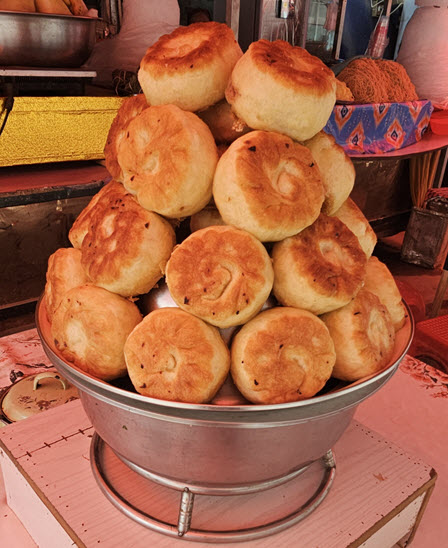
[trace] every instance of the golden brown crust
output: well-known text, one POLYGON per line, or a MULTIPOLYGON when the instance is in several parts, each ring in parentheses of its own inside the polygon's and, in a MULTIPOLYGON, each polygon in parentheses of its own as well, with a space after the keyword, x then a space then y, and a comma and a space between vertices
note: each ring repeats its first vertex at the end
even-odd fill
POLYGON ((213 194, 216 205, 225 222, 246 230, 262 241, 276 241, 295 234, 313 222, 319 214, 324 198, 324 191, 320 172, 309 150, 286 136, 275 132, 254 131, 234 141, 220 159, 215 174, 213 185, 213 194))
POLYGON ((180 27, 171 33, 163 36, 148 49, 140 64, 138 79, 149 103, 153 105, 174 104, 185 110, 193 112, 210 106, 223 99, 226 86, 231 72, 236 62, 241 57, 242 52, 231 29, 226 24, 214 22, 192 24, 186 27, 180 27))
POLYGON ((45 295, 47 315, 50 322, 65 293, 74 287, 87 283, 89 279, 82 266, 81 261, 81 250, 72 248, 60 248, 49 257, 46 275, 46 283, 44 293, 45 295))
POLYGON ((166 268, 166 279, 171 295, 178 306, 218 327, 227 327, 243 324, 261 309, 269 295, 273 281, 273 272, 270 258, 262 244, 247 232, 228 226, 211 226, 195 232, 174 249, 166 268))
POLYGON ((118 161, 123 171, 125 187, 135 194, 140 204, 147 209, 171 218, 185 217, 199 211, 211 200, 212 181, 218 157, 216 145, 212 135, 206 124, 193 113, 184 111, 173 105, 148 107, 128 124, 126 135, 118 148, 118 161))
POLYGON ((119 143, 126 134, 126 130, 129 122, 149 106, 143 93, 135 96, 127 98, 124 100, 113 121, 108 134, 104 150, 105 160, 106 167, 113 178, 121 182, 123 179, 122 171, 119 165, 117 157, 119 143))
POLYGON ((299 47, 294 47, 284 41, 269 42, 265 40, 260 40, 251 44, 248 49, 235 65, 226 90, 226 97, 236 115, 251 128, 268 131, 276 131, 299 141, 308 140, 324 127, 330 116, 336 100, 336 80, 333 72, 324 65, 321 60, 299 47))
POLYGON ((141 207, 130 193, 123 194, 120 188, 116 194, 111 188, 105 200, 99 201, 91 211, 90 220, 87 233, 82 242, 82 265, 93 283, 123 296, 134 296, 148 292, 163 275, 166 263, 175 244, 175 233, 170 224, 160 216, 141 207))
POLYGON ((230 143, 239 137, 251 131, 249 127, 233 113, 230 104, 223 100, 196 114, 207 124, 207 125, 211 131, 216 142, 220 144, 230 143))
POLYGON ((332 215, 340 219, 355 235, 358 239, 358 240, 368 259, 371 256, 377 242, 377 237, 367 218, 365 216, 362 211, 350 197, 332 215))
POLYGON ((162 35, 153 45, 149 47, 140 64, 141 69, 150 71, 156 77, 161 77, 167 74, 176 74, 180 71, 190 71, 195 68, 200 68, 207 65, 217 57, 222 56, 223 43, 235 43, 235 38, 231 28, 222 23, 214 22, 201 22, 179 27, 169 34, 162 35))
POLYGON ((394 278, 387 266, 376 257, 372 256, 368 261, 367 264, 364 288, 375 294, 387 309, 391 317, 395 330, 398 331, 405 324, 407 316, 407 312, 402 300, 401 295, 394 278))
POLYGON ((136 328, 127 339, 124 350, 129 375, 135 388, 139 393, 150 397, 181 402, 202 403, 210 401, 223 383, 229 371, 230 361, 229 351, 219 334, 217 329, 186 312, 175 308, 165 308, 151 312, 136 328))
POLYGON ((105 380, 111 380, 124 375, 126 371, 123 349, 127 337, 134 328, 141 320, 141 316, 137 306, 129 301, 102 288, 88 284, 73 288, 65 294, 53 318, 51 329, 55 344, 66 360, 95 377, 105 380))
POLYGON ((303 308, 317 314, 321 314, 345 305, 356 295, 363 283, 366 266, 366 258, 355 235, 338 219, 321 214, 315 223, 298 234, 275 244, 272 252, 274 271, 274 295, 283 305, 303 308))
POLYGON ((236 385, 245 397, 254 403, 269 404, 291 402, 311 397, 321 390, 331 375, 335 359, 334 345, 327 328, 318 317, 304 310, 286 307, 277 307, 261 313, 241 328, 234 338, 231 349, 231 374, 236 385))
POLYGON ((315 95, 323 95, 334 92, 335 80, 334 73, 317 57, 312 55, 304 49, 290 44, 282 39, 271 42, 263 39, 252 43, 249 47, 255 64, 261 71, 271 73, 276 80, 294 88, 299 88, 304 93, 315 95))
POLYGON ((343 203, 349 196, 353 188, 355 180, 355 170, 352 161, 341 146, 337 144, 333 136, 321 131, 310 140, 303 143, 309 148, 321 174, 322 181, 325 191, 325 200, 322 207, 322 212, 328 215, 333 214, 343 203))
POLYGON ((333 371, 333 376, 339 379, 347 381, 355 381, 379 371, 388 364, 393 354, 395 338, 395 332, 391 318, 386 308, 380 301, 376 295, 365 289, 361 289, 353 300, 345 306, 322 316, 322 319, 327 326, 334 342, 336 353, 336 361, 333 371))
POLYGON ((121 202, 118 200, 123 200, 126 196, 130 197, 131 195, 119 182, 112 180, 98 191, 93 197, 85 208, 81 212, 75 220, 68 234, 69 239, 73 247, 80 249, 84 238, 88 231, 91 224, 92 216, 100 217, 113 206, 121 202))

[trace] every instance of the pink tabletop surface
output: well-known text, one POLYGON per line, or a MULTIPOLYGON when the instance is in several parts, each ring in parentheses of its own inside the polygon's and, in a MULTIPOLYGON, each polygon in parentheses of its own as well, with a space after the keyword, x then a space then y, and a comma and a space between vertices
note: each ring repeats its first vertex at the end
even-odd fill
POLYGON ((374 395, 359 406, 355 414, 355 419, 394 442, 407 452, 416 455, 436 470, 438 476, 434 490, 412 545, 418 548, 424 548, 448 546, 448 422, 448 375, 407 355, 396 373, 388 383, 374 395))
MULTIPOLYGON (((401 447, 408 453, 414 454, 433 467, 438 475, 435 488, 412 545, 416 548, 443 547, 447 545, 448 531, 448 460, 446 456, 448 445, 447 439, 448 425, 448 376, 413 358, 406 356, 396 373, 389 382, 375 394, 359 405, 354 418, 401 447)), ((36 330, 32 329, 0 339, 0 390, 10 385, 13 380, 23 374, 30 374, 50 368, 50 364, 43 351, 36 330)), ((10 548, 35 548, 35 544, 14 514, 7 506, 2 477, 0 473, 0 545, 10 548)))
POLYGON ((420 154, 444 148, 448 146, 448 135, 438 135, 428 131, 421 140, 409 146, 394 151, 378 154, 367 153, 361 154, 353 152, 347 153, 353 158, 365 159, 370 158, 375 158, 380 159, 384 158, 403 157, 411 156, 415 154, 420 154))

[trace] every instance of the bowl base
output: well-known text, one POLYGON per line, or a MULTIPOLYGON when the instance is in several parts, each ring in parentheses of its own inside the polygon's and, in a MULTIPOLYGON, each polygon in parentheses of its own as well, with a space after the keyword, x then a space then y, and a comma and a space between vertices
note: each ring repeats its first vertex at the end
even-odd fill
POLYGON ((281 531, 299 522, 317 508, 327 495, 333 483, 336 471, 336 464, 331 450, 322 458, 282 478, 249 486, 227 487, 220 494, 219 489, 199 488, 195 485, 182 485, 159 476, 151 475, 138 467, 128 465, 95 433, 92 439, 90 461, 94 477, 107 499, 122 512, 145 527, 166 535, 194 541, 225 542, 246 541, 264 537, 281 531))

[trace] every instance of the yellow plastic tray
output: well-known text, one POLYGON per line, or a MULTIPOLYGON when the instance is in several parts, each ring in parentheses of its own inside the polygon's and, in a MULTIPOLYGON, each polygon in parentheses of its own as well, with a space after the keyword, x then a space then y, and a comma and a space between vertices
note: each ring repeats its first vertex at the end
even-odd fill
MULTIPOLYGON (((16 97, 0 140, 0 167, 8 166, 82 160, 94 160, 104 158, 103 151, 109 129, 114 118, 124 99, 119 97, 16 97)), ((0 97, 0 127, 5 117, 4 105, 5 99, 0 97)))

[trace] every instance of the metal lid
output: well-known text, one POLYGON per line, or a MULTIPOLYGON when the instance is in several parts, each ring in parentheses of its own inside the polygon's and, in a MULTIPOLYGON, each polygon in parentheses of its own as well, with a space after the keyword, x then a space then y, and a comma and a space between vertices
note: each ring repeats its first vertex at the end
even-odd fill
POLYGON ((2 411, 5 417, 9 420, 13 422, 21 420, 78 398, 78 393, 77 388, 66 381, 58 372, 46 371, 39 374, 28 376, 17 382, 11 386, 5 395, 1 403, 2 411))

